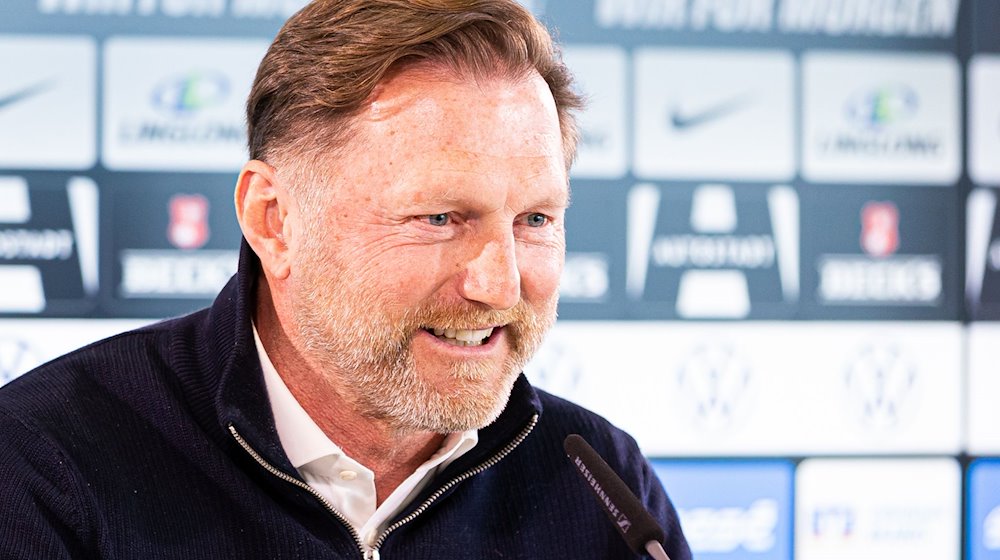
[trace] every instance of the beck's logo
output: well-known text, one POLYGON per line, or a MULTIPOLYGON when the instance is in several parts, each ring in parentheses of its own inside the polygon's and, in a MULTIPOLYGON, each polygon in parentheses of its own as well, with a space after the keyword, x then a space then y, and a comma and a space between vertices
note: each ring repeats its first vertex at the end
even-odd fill
POLYGON ((899 246, 899 215, 898 210, 892 202, 869 202, 862 208, 861 215, 862 230, 861 235, 861 246, 866 253, 873 257, 885 257, 894 253, 899 246))
POLYGON ((170 223, 168 229, 168 239, 175 246, 181 249, 197 249, 202 247, 207 243, 210 234, 208 225, 209 203, 205 197, 199 194, 180 194, 172 197, 169 204, 170 223))
POLYGON ((922 244, 918 235, 907 248, 902 235, 909 235, 899 227, 906 218, 915 214, 911 211, 900 210, 896 203, 886 201, 870 201, 862 205, 858 215, 860 219, 859 251, 820 254, 816 261, 819 280, 816 297, 825 305, 935 306, 940 304, 944 285, 944 265, 940 253, 915 254, 913 248, 922 244))

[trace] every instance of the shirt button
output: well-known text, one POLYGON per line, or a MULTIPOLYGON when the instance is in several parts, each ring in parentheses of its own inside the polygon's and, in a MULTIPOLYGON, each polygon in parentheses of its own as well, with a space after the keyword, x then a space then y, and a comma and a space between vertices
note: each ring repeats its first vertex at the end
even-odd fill
POLYGON ((344 481, 351 481, 356 479, 358 475, 355 471, 347 470, 342 470, 339 475, 340 479, 344 481))

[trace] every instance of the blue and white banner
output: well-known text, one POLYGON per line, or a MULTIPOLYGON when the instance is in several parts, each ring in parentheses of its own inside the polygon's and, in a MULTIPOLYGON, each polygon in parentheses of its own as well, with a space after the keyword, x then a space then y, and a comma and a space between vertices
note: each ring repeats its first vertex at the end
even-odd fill
POLYGON ((791 560, 793 503, 792 498, 793 464, 785 461, 675 461, 655 460, 652 465, 668 491, 680 518, 681 525, 695 558, 707 560, 791 560))
POLYGON ((966 560, 1000 560, 1000 459, 976 460, 968 469, 967 500, 967 517, 966 560))

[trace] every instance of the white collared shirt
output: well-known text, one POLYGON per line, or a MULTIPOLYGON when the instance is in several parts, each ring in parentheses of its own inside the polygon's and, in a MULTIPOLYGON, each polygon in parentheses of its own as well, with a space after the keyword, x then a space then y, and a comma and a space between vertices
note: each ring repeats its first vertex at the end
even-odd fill
POLYGON ((430 482, 434 474, 474 447, 478 441, 478 432, 474 430, 447 435, 439 450, 405 480, 378 506, 373 472, 344 453, 342 449, 327 437, 291 393, 269 359, 254 324, 253 333, 280 442, 292 465, 298 470, 304 481, 327 499, 333 507, 347 518, 367 548, 373 548, 378 537, 393 517, 415 498, 418 493, 430 482))

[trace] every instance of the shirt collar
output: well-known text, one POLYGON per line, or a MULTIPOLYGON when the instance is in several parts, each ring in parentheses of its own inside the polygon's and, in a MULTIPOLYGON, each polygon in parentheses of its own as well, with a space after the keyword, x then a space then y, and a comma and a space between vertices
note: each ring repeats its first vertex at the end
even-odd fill
POLYGON ((320 458, 330 455, 340 455, 344 452, 332 441, 325 434, 302 407, 289 390, 276 370, 265 350, 254 323, 253 328, 254 340, 264 376, 264 380, 280 442, 293 467, 298 469, 303 465, 320 458))

